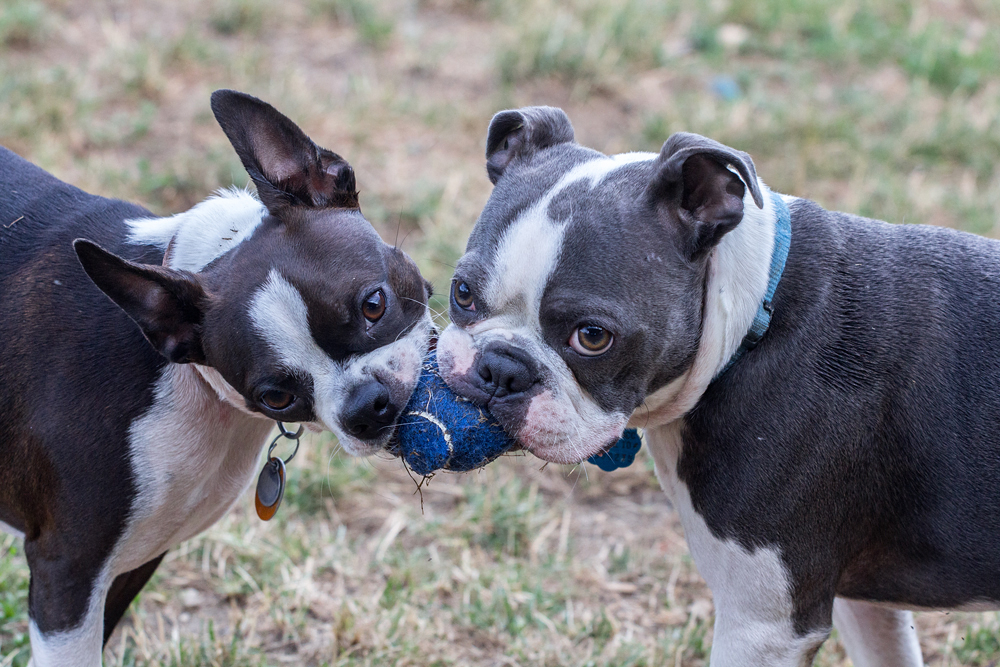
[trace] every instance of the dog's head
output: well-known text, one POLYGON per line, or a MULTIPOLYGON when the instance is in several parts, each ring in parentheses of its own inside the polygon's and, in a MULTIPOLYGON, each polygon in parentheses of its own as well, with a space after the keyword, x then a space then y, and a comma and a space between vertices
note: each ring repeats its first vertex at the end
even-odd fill
POLYGON ((350 454, 363 455, 380 449, 389 440, 396 418, 413 391, 433 327, 426 306, 430 288, 406 254, 382 241, 360 211, 353 170, 341 156, 315 145, 293 122, 262 101, 235 91, 217 91, 212 97, 212 110, 256 185, 259 199, 245 192, 227 192, 173 218, 131 221, 133 242, 158 244, 165 249, 163 266, 139 265, 79 239, 74 246, 88 276, 139 325, 152 346, 172 363, 195 363, 203 376, 223 398, 242 410, 284 422, 297 422, 334 431, 350 454))
POLYGON ((469 239, 466 252, 457 265, 452 287, 449 326, 438 341, 441 375, 455 391, 488 408, 524 447, 543 459, 566 463, 581 461, 613 444, 644 397, 681 376, 693 364, 701 334, 707 258, 719 240, 742 220, 747 189, 759 207, 762 201, 752 163, 747 155, 695 134, 675 134, 658 154, 633 153, 609 157, 576 144, 570 121, 559 108, 534 107, 498 113, 490 125, 487 141, 487 171, 495 187, 469 239))

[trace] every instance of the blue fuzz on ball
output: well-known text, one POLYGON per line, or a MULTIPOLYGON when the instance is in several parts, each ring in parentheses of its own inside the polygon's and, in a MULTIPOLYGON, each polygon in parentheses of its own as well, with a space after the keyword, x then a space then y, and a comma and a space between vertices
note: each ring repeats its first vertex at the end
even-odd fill
POLYGON ((484 466, 510 449, 516 443, 487 411, 458 396, 451 391, 439 375, 436 352, 432 352, 425 362, 417 385, 399 420, 394 448, 416 474, 426 475, 440 469, 459 472, 472 470, 484 466))

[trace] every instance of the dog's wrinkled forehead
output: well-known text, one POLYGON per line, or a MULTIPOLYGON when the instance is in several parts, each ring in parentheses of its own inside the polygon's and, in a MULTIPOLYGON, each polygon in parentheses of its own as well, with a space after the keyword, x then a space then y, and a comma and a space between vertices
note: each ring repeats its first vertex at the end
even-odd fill
MULTIPOLYGON (((384 243, 357 210, 330 209, 317 211, 292 209, 280 219, 266 217, 253 236, 234 250, 229 261, 225 290, 245 292, 242 297, 230 296, 233 303, 250 303, 268 299, 276 307, 282 300, 278 297, 292 288, 305 309, 306 332, 331 359, 340 360, 350 355, 368 352, 393 341, 402 329, 423 315, 424 285, 416 266, 404 253, 384 243), (363 300, 380 291, 385 296, 385 316, 376 327, 366 327, 362 312, 363 300)), ((283 308, 272 308, 271 320, 283 317, 283 308)))
POLYGON ((531 160, 513 164, 497 184, 478 221, 459 266, 461 275, 472 279, 490 315, 538 313, 541 298, 557 269, 564 273, 575 260, 564 253, 568 227, 586 227, 587 243, 597 257, 619 256, 622 244, 621 199, 639 199, 645 178, 636 178, 634 172, 648 172, 655 154, 633 153, 609 157, 574 144, 565 144, 548 149, 531 160))
POLYGON ((521 160, 511 165, 507 171, 508 177, 501 179, 496 185, 470 236, 466 251, 475 251, 485 258, 491 257, 508 227, 524 213, 536 206, 551 193, 554 187, 576 166, 603 156, 598 152, 573 144, 561 144, 550 149, 530 160, 521 160))

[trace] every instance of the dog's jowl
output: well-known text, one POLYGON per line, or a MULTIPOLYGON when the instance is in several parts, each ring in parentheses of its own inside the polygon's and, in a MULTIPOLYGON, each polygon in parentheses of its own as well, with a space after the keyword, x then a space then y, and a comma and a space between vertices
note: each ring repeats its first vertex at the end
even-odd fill
POLYGON ((887 223, 824 210, 810 201, 774 194, 758 178, 749 155, 696 135, 675 133, 659 152, 607 156, 575 144, 570 120, 557 108, 535 107, 495 115, 487 137, 487 171, 495 186, 457 266, 451 296, 451 324, 437 344, 442 374, 454 390, 488 407, 525 448, 546 460, 578 463, 612 445, 626 425, 644 427, 659 477, 680 513, 694 560, 714 593, 716 614, 712 667, 808 665, 835 623, 855 665, 921 665, 922 659, 909 608, 984 609, 1000 603, 1000 290, 1000 243, 953 230, 887 223))
POLYGON ((0 153, 0 376, 0 523, 23 536, 30 570, 29 615, 34 666, 101 665, 102 646, 131 601, 152 574, 166 550, 210 526, 224 514, 256 476, 261 449, 276 420, 332 430, 349 453, 362 456, 383 448, 414 386, 432 327, 426 307, 429 288, 410 259, 381 240, 359 211, 354 172, 343 158, 314 144, 297 126, 265 103, 234 91, 218 91, 212 97, 212 109, 257 187, 257 195, 240 190, 222 192, 184 213, 159 219, 138 206, 90 195, 62 182, 3 148, 0 153))

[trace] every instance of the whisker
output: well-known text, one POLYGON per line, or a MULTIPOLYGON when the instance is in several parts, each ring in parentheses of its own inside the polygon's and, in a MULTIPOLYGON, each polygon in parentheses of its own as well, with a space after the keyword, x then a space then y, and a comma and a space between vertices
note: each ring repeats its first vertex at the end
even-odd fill
POLYGON ((397 247, 398 249, 402 250, 402 247, 406 240, 409 236, 412 233, 413 229, 410 229, 406 234, 401 242, 400 241, 397 247))

